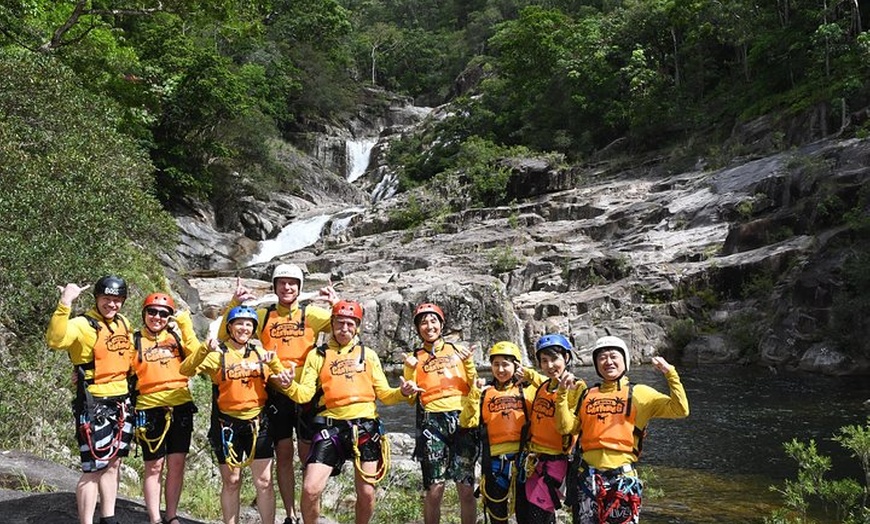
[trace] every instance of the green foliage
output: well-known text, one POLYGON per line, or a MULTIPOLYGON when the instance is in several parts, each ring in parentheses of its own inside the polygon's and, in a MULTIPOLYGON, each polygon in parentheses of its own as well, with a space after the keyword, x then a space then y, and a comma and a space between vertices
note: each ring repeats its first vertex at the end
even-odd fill
POLYGON ((740 292, 740 296, 744 299, 765 299, 770 297, 775 285, 774 276, 771 271, 762 271, 751 274, 749 279, 743 283, 740 292))
POLYGON ((831 311, 831 319, 828 334, 831 338, 844 353, 861 357, 870 356, 870 248, 866 245, 861 245, 856 247, 853 253, 843 265, 842 285, 835 296, 831 311))
POLYGON ((667 331, 668 337, 671 341, 673 348, 680 352, 683 349, 697 336, 697 329, 694 320, 689 317, 684 319, 678 319, 668 325, 667 331))
MULTIPOLYGON (((0 228, 0 290, 0 323, 17 337, 9 342, 0 377, 0 447, 31 450, 62 462, 70 459, 64 451, 76 447, 68 431, 55 431, 55 421, 68 421, 69 360, 64 353, 47 351, 40 338, 59 297, 57 286, 70 282, 90 283, 103 274, 119 273, 131 282, 131 300, 162 286, 163 279, 158 257, 175 242, 175 224, 149 191, 152 183, 150 162, 131 140, 113 130, 119 114, 115 105, 82 89, 72 72, 52 57, 0 52, 0 114, 0 165, 4 166, 0 195, 0 214, 5 218, 0 228), (39 391, 56 400, 49 403, 39 391), (22 433, 21 426, 33 429, 22 433)), ((86 294, 77 308, 89 305, 86 294)))
POLYGON ((741 356, 745 357, 757 355, 759 351, 759 343, 761 339, 762 325, 763 318, 759 318, 759 313, 747 310, 731 315, 727 320, 724 331, 726 336, 729 340, 738 350, 741 356))
POLYGON ((102 274, 118 272, 142 287, 160 281, 158 255, 175 241, 175 225, 149 191, 152 183, 150 163, 132 141, 113 130, 117 112, 114 106, 80 88, 73 74, 55 59, 23 55, 0 54, 0 111, 6 116, 0 123, 0 165, 5 166, 0 199, 0 213, 4 218, 0 240, 0 286, 4 290, 0 303, 0 321, 21 336, 39 335, 58 297, 56 287, 67 282, 89 283, 102 274))
POLYGON ((493 274, 499 274, 514 270, 521 265, 521 259, 510 246, 504 246, 504 247, 491 249, 487 256, 492 267, 493 274))
MULTIPOLYGON (((827 512, 833 507, 836 521, 845 524, 862 524, 870 521, 870 507, 868 507, 868 486, 850 478, 833 480, 826 478, 832 469, 830 457, 819 455, 814 439, 805 444, 795 439, 783 445, 787 455, 798 463, 797 480, 786 480, 784 487, 770 487, 783 496, 784 507, 780 508, 764 519, 766 524, 808 524, 816 521, 810 517, 812 510, 827 512)), ((866 479, 870 479, 870 419, 863 425, 844 426, 833 439, 852 453, 862 466, 866 479)))

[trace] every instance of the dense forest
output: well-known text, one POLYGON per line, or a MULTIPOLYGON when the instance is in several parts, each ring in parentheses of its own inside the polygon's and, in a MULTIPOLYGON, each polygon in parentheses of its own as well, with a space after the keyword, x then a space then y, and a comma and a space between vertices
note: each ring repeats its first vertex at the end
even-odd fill
MULTIPOLYGON (((97 273, 123 272, 143 290, 166 286, 159 258, 177 239, 169 210, 189 197, 221 204, 243 180, 262 188, 291 188, 269 146, 299 131, 344 119, 355 110, 364 87, 410 96, 421 105, 454 104, 453 116, 439 123, 439 140, 426 135, 397 144, 390 153, 407 189, 458 165, 512 150, 557 154, 567 162, 585 162, 617 139, 629 153, 678 147, 685 156, 739 156, 740 150, 721 150, 734 125, 764 115, 814 114, 817 127, 808 135, 869 134, 866 106, 870 105, 870 6, 858 0, 697 1, 685 0, 212 0, 8 0, 0 4, 0 210, 0 290, 1 351, 14 351, 16 366, 0 376, 0 391, 9 381, 26 382, 42 357, 22 348, 34 347, 56 302, 58 283, 90 280, 97 273)), ((0 421, 12 416, 14 397, 0 403, 0 421)), ((784 128, 771 144, 786 149, 792 140, 784 128)), ((483 193, 481 200, 498 204, 499 192, 483 193)), ((483 179, 497 174, 470 170, 483 179)))

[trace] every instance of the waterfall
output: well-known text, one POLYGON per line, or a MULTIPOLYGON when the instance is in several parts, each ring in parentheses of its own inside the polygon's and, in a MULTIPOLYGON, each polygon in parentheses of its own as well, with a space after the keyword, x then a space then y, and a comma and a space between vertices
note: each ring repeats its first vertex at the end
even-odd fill
POLYGON ((368 137, 351 140, 347 140, 345 144, 346 154, 346 178, 348 182, 353 182, 362 176, 366 171, 369 164, 371 152, 377 141, 377 137, 368 137))
POLYGON ((332 221, 329 231, 329 235, 337 235, 347 228, 352 218, 364 210, 363 208, 353 207, 336 213, 318 215, 292 222, 283 228, 275 239, 267 240, 260 243, 260 248, 257 254, 253 256, 249 263, 251 265, 269 261, 278 256, 300 250, 317 242, 321 237, 325 225, 332 221))
POLYGON ((248 264, 255 264, 268 261, 277 256, 300 250, 315 243, 320 238, 322 229, 332 216, 331 214, 321 214, 292 222, 283 228, 276 238, 261 242, 259 251, 248 264))

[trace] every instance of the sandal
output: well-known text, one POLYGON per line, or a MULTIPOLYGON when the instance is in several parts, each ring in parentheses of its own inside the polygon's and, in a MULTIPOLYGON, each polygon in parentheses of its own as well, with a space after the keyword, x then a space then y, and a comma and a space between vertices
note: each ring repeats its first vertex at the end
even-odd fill
POLYGON ((163 518, 162 522, 160 523, 155 523, 158 524, 172 524, 173 521, 175 521, 179 524, 181 524, 181 522, 178 516, 174 516, 170 518, 163 518))
POLYGON ((294 517, 287 516, 284 521, 283 524, 302 524, 302 519, 298 516, 292 516, 294 517))

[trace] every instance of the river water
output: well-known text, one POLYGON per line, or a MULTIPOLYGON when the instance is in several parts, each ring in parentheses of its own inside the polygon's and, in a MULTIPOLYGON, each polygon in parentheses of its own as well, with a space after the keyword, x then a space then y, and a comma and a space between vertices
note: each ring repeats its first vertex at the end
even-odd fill
MULTIPOLYGON (((648 481, 641 522, 650 523, 758 523, 782 500, 770 487, 781 486, 785 478, 796 478, 797 465, 784 452, 783 443, 795 438, 801 441, 815 439, 820 453, 831 456, 834 464, 833 477, 849 476, 861 482, 863 474, 854 459, 830 438, 841 426, 864 423, 869 413, 863 403, 870 398, 870 381, 865 377, 829 377, 801 373, 775 372, 756 366, 702 366, 678 368, 689 399, 691 413, 688 418, 679 420, 654 419, 649 427, 640 464, 655 476, 648 481)), ((388 431, 413 432, 413 410, 406 406, 379 408, 388 431)), ((644 383, 666 393, 667 383, 659 372, 650 366, 638 366, 629 374, 634 383, 644 383)), ((592 383, 596 379, 593 368, 578 368, 577 374, 592 383)))

